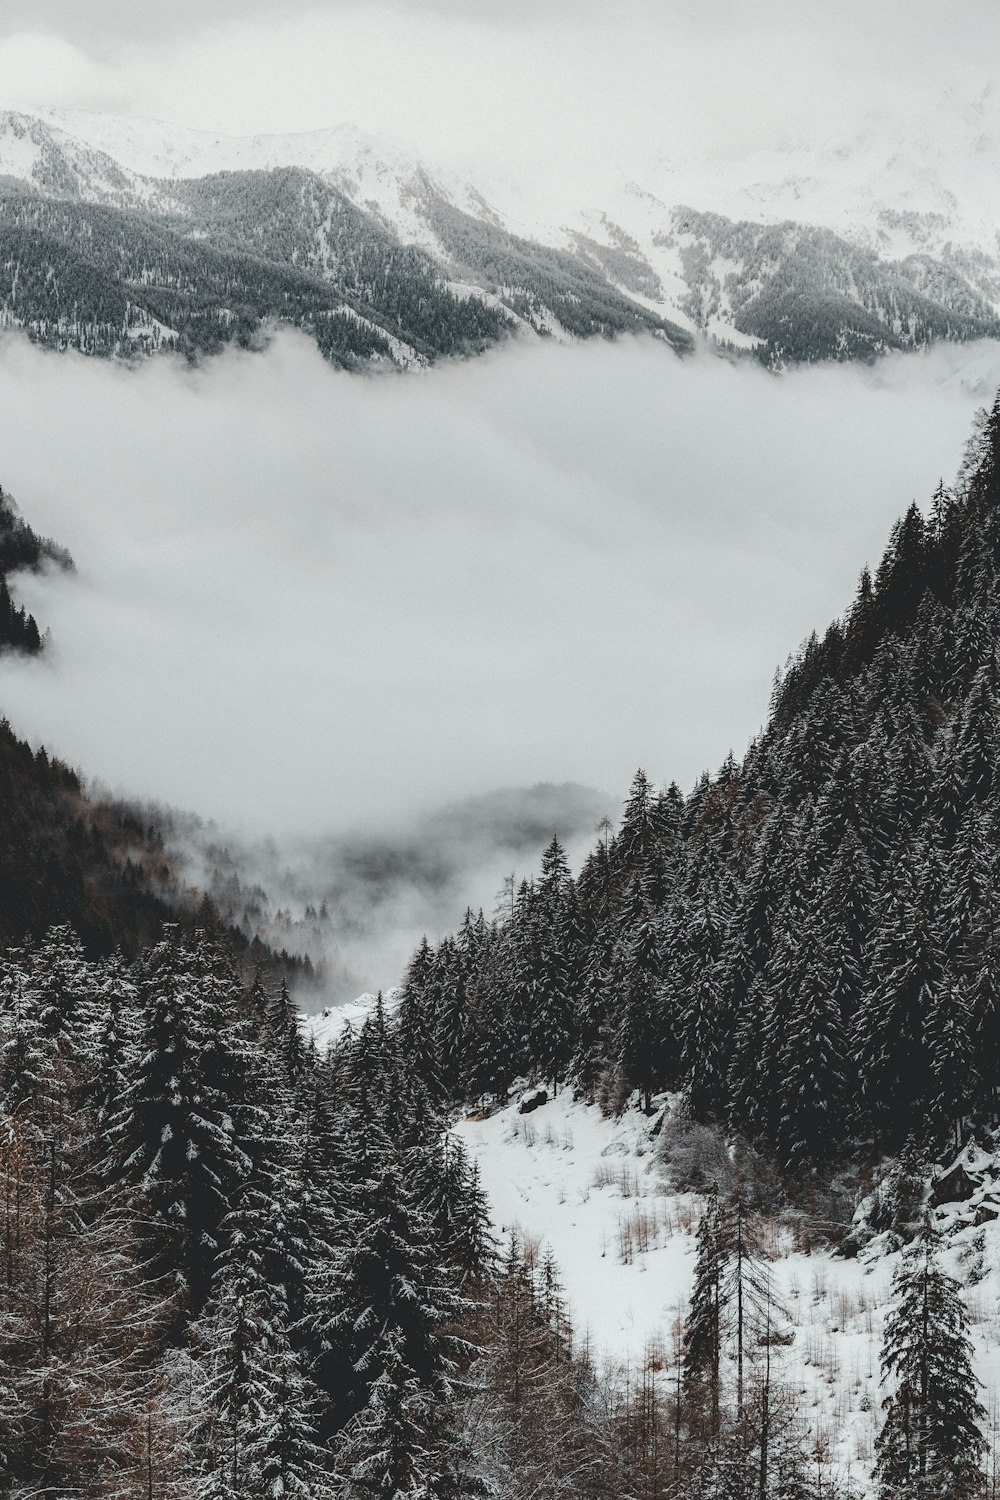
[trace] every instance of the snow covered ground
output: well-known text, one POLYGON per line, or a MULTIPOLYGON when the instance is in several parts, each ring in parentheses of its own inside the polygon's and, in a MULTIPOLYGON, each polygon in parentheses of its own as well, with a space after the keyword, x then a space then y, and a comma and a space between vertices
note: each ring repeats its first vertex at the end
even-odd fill
POLYGON ((625 1361, 642 1357, 645 1342, 665 1338, 684 1310, 693 1263, 694 1238, 687 1231, 699 1208, 693 1196, 671 1197, 664 1190, 649 1133, 650 1121, 637 1110, 617 1120, 603 1120, 597 1107, 574 1102, 566 1089, 530 1114, 519 1116, 516 1103, 486 1119, 460 1120, 454 1131, 479 1165, 497 1230, 506 1235, 515 1232, 552 1249, 580 1337, 587 1335, 595 1357, 625 1361))
MULTIPOLYGON (((527 1114, 519 1114, 519 1098, 487 1117, 473 1112, 457 1120, 452 1129, 480 1170, 496 1233, 503 1244, 515 1233, 522 1244, 555 1257, 579 1345, 586 1344, 596 1365, 634 1375, 649 1356, 668 1368, 677 1358, 694 1268, 696 1231, 705 1199, 669 1188, 662 1151, 661 1118, 633 1109, 609 1119, 564 1088, 527 1114)), ((869 1481, 875 1439, 881 1424, 880 1348, 882 1325, 900 1252, 882 1235, 853 1259, 807 1244, 808 1234, 784 1222, 765 1227, 775 1297, 787 1342, 772 1347, 772 1376, 793 1395, 806 1426, 808 1447, 828 1477, 864 1490, 869 1481)), ((933 1211, 943 1238, 942 1265, 963 1284, 991 1443, 1000 1447, 1000 1153, 969 1145, 960 1156, 961 1171, 947 1176, 947 1182, 965 1177, 961 1201, 943 1203, 933 1211)), ((320 1048, 332 1042, 348 1022, 358 1028, 375 1003, 372 995, 305 1019, 320 1048)), ((388 1010, 398 1001, 398 990, 384 996, 388 1010)))
MULTIPOLYGON (((653 1121, 633 1109, 619 1119, 608 1119, 564 1090, 528 1115, 519 1115, 516 1101, 490 1117, 460 1119, 454 1130, 479 1165, 496 1229, 503 1238, 513 1232, 555 1255, 577 1332, 597 1359, 635 1370, 651 1346, 671 1361, 690 1290, 700 1198, 671 1192, 666 1185, 653 1121)), ((879 1352, 881 1327, 899 1254, 877 1240, 853 1260, 817 1248, 810 1253, 787 1227, 774 1226, 772 1268, 776 1297, 788 1314, 787 1344, 772 1350, 773 1374, 794 1393, 808 1426, 810 1447, 831 1477, 866 1483, 880 1420, 879 1352)), ((975 1225, 976 1203, 939 1207, 936 1218, 945 1235, 944 1265, 965 1284, 985 1405, 996 1437, 1000 1383, 1000 1219, 975 1225)))
MULTIPOLYGON (((321 1053, 337 1041, 345 1028, 350 1025, 356 1033, 375 1006, 378 996, 366 992, 354 1000, 333 1006, 329 1006, 316 1013, 303 1016, 302 1023, 307 1036, 321 1053)), ((399 1001, 401 991, 395 987, 382 993, 383 1005, 387 1015, 392 1013, 399 1001)))

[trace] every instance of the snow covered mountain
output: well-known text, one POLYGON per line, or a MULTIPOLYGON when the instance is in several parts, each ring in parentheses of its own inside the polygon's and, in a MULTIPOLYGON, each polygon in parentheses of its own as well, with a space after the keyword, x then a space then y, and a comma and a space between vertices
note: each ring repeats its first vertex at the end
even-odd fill
POLYGON ((328 355, 346 364, 382 359, 405 364, 484 347, 518 329, 563 338, 649 329, 683 350, 694 335, 755 352, 767 362, 861 357, 934 340, 1000 336, 1000 111, 990 91, 970 101, 949 94, 914 121, 873 116, 847 141, 787 143, 777 150, 724 161, 657 158, 593 185, 587 200, 574 205, 558 183, 539 192, 489 171, 471 182, 350 125, 300 134, 233 137, 150 121, 65 111, 0 114, 0 235, 5 247, 2 316, 40 338, 100 351, 166 340, 204 349, 237 335, 249 342, 267 319, 288 318, 310 328, 328 355), (131 242, 139 218, 172 244, 114 257, 84 210, 94 205, 130 216, 112 229, 112 243, 131 242), (65 298, 52 291, 69 248, 77 283, 82 259, 117 286, 118 296, 65 298), (222 275, 196 249, 256 259, 222 275), (25 262, 45 260, 42 305, 29 295, 25 262), (390 261, 392 295, 372 295, 390 261), (41 213, 38 200, 77 207, 41 213), (278 283, 261 285, 262 260, 278 283))

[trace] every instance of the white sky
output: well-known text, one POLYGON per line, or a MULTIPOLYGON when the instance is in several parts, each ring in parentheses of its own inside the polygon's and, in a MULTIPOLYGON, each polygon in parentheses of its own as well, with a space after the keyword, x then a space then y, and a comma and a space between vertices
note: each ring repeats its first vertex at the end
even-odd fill
POLYGON ((877 6, 855 0, 754 0, 753 4, 708 0, 392 0, 365 3, 243 0, 4 0, 0 22, 0 76, 8 102, 151 116, 195 127, 242 133, 313 129, 349 121, 419 150, 442 165, 469 170, 482 163, 512 171, 586 173, 650 156, 683 154, 696 143, 734 152, 782 139, 831 139, 855 130, 874 106, 908 114, 951 79, 966 93, 981 88, 1000 49, 1000 9, 990 0, 880 0, 877 6))

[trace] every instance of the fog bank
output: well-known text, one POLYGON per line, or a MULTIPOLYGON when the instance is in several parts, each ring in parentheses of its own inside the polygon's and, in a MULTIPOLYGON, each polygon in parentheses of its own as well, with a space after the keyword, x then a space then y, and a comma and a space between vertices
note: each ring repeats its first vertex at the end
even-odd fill
POLYGON ((151 809, 155 823, 165 831, 168 860, 187 886, 208 892, 225 920, 263 938, 274 949, 309 957, 318 968, 317 983, 300 987, 299 999, 308 1010, 396 984, 424 934, 434 940, 457 927, 467 908, 491 915, 509 910, 516 881, 537 869, 540 852, 557 830, 575 867, 593 846, 601 819, 618 815, 618 799, 584 787, 562 784, 500 790, 441 807, 416 818, 402 818, 388 833, 249 839, 175 810, 151 809))
POLYGON ((383 836, 439 805, 503 787, 572 781, 620 796, 636 766, 684 785, 743 746, 764 718, 773 670, 812 628, 821 628, 849 602, 862 562, 877 560, 894 517, 956 471, 974 408, 991 399, 1000 378, 1000 345, 970 346, 779 377, 703 355, 683 362, 654 342, 513 348, 421 376, 362 379, 331 371, 304 338, 283 333, 265 355, 228 354, 193 372, 165 359, 132 371, 7 340, 0 345, 0 477, 33 525, 72 549, 77 576, 22 580, 21 597, 54 634, 49 659, 0 667, 0 703, 17 729, 121 791, 190 808, 252 836, 383 836))

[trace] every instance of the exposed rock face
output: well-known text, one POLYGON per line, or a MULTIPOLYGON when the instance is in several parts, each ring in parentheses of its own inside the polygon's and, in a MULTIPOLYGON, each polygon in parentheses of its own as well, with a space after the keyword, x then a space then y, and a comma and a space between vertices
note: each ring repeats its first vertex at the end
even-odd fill
POLYGON ((1000 1151, 985 1150, 971 1141, 953 1162, 932 1180, 928 1202, 934 1209, 944 1209, 950 1233, 971 1225, 978 1226, 1000 1218, 1000 1151))
POLYGON ((982 1178, 970 1175, 961 1157, 954 1164, 934 1180, 931 1191, 931 1202, 935 1207, 948 1203, 967 1202, 982 1184, 982 1178))

